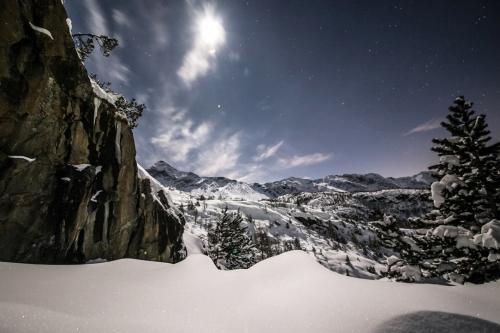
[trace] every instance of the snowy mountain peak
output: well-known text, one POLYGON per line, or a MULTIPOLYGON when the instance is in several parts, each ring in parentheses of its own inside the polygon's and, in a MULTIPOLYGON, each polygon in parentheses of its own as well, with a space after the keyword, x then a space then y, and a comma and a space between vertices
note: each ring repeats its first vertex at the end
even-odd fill
POLYGON ((150 168, 150 169, 160 173, 164 173, 174 178, 187 178, 185 177, 199 178, 197 175, 191 172, 187 172, 181 171, 175 168, 166 162, 161 160, 157 162, 150 168))
POLYGON ((389 177, 384 177, 376 173, 332 175, 317 179, 309 179, 294 177, 289 177, 285 179, 263 184, 250 184, 222 177, 202 177, 192 172, 181 171, 164 161, 158 161, 147 171, 164 185, 170 187, 199 196, 212 197, 235 198, 251 200, 256 200, 266 198, 272 198, 288 194, 297 194, 303 192, 315 193, 320 192, 369 192, 392 189, 428 189, 433 180, 431 172, 422 172, 414 176, 397 178, 389 177))
POLYGON ((201 177, 191 172, 180 171, 163 161, 159 161, 147 170, 149 173, 165 186, 170 187, 199 196, 219 198, 219 197, 226 198, 257 200, 268 197, 268 196, 256 190, 253 185, 222 177, 201 177))

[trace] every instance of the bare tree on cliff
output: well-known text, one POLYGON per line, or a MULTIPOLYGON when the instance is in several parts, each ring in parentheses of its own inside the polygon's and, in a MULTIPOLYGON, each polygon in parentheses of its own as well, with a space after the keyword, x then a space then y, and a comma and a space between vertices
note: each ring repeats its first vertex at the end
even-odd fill
MULTIPOLYGON (((78 33, 72 35, 76 50, 81 60, 85 61, 88 57, 95 49, 96 45, 98 46, 101 52, 104 57, 109 57, 111 53, 119 44, 117 39, 103 35, 97 35, 89 33, 78 33)), ((138 124, 138 120, 142 115, 147 105, 138 103, 135 98, 128 100, 120 94, 118 94, 111 89, 111 83, 100 81, 95 73, 91 77, 103 90, 119 96, 114 103, 119 112, 126 117, 131 128, 135 128, 138 124)))
POLYGON ((118 46, 118 40, 104 35, 97 35, 89 33, 78 33, 72 35, 73 40, 78 53, 82 61, 85 61, 90 54, 94 51, 96 44, 98 45, 101 51, 103 56, 108 57, 113 49, 118 46))

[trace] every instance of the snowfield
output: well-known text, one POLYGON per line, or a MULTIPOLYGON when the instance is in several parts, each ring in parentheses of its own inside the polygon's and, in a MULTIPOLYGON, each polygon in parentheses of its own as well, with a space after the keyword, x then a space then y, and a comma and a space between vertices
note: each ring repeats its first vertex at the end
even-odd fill
MULTIPOLYGON (((177 207, 183 207, 186 224, 184 233, 190 235, 186 242, 189 254, 189 239, 198 239, 199 244, 206 244, 208 228, 212 226, 221 218, 222 211, 226 206, 230 212, 240 212, 244 218, 244 223, 250 236, 263 231, 275 242, 290 242, 297 238, 302 248, 324 266, 339 273, 361 278, 372 279, 380 278, 380 272, 386 270, 386 257, 396 254, 388 249, 376 249, 371 245, 376 236, 366 223, 352 223, 343 216, 363 216, 365 207, 356 205, 351 198, 343 198, 351 194, 335 193, 305 193, 281 196, 274 201, 264 200, 220 199, 199 200, 191 194, 171 188, 164 189, 177 207), (294 203, 298 196, 305 202, 299 207, 294 203), (338 237, 333 238, 327 234, 329 226, 338 237), (188 209, 190 203, 197 203, 192 210, 188 209), (247 223, 251 215, 253 222, 247 223), (349 262, 345 261, 348 256, 349 262)), ((391 201, 393 196, 413 194, 423 192, 420 190, 385 190, 383 196, 391 201)), ((402 212, 408 209, 404 206, 418 207, 418 203, 407 200, 395 200, 392 210, 402 212)), ((366 201, 365 197, 372 199, 383 195, 376 192, 371 194, 357 193, 355 197, 366 201)), ((204 253, 203 247, 195 253, 204 253)))
POLYGON ((199 254, 192 254, 184 261, 174 265, 163 263, 124 259, 105 263, 65 266, 58 266, 0 263, 0 332, 131 332, 260 332, 329 332, 500 332, 500 286, 498 282, 481 285, 447 286, 424 284, 405 284, 380 280, 376 281, 351 278, 330 271, 319 264, 311 256, 299 251, 293 251, 262 261, 248 270, 218 271, 209 258, 199 254))
POLYGON ((399 254, 380 242, 373 224, 384 220, 384 214, 393 215, 399 223, 428 212, 433 208, 429 190, 424 188, 430 186, 430 173, 425 172, 413 177, 385 178, 377 174, 332 176, 314 180, 291 177, 277 182, 262 184, 249 184, 222 177, 201 177, 191 172, 180 171, 163 161, 159 161, 148 169, 138 167, 142 178, 151 179, 155 191, 164 190, 172 201, 183 213, 186 220, 185 233, 189 234, 185 239, 189 253, 193 243, 199 245, 195 253, 205 253, 202 246, 207 244, 207 231, 221 219, 224 208, 233 213, 239 212, 243 218, 243 224, 259 250, 258 260, 292 249, 305 250, 325 267, 342 274, 367 279, 378 279, 387 271, 386 258, 399 254), (368 193, 361 190, 373 190, 368 193))

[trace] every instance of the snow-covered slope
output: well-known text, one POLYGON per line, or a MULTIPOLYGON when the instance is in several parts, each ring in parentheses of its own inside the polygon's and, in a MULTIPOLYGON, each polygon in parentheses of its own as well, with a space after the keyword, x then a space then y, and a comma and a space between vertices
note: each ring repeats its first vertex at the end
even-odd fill
POLYGON ((65 266, 52 266, 0 263, 0 331, 9 333, 108 332, 134 333, 139 332, 191 332, 243 332, 276 333, 313 332, 317 333, 354 332, 500 332, 500 286, 498 282, 481 285, 443 286, 424 284, 411 284, 353 279, 326 270, 303 252, 293 251, 264 261, 247 270, 218 271, 209 259, 202 255, 193 255, 176 265, 127 259, 106 263, 65 266))
MULTIPOLYGON (((261 200, 223 199, 219 198, 200 200, 198 196, 170 188, 170 194, 175 204, 183 209, 186 220, 185 232, 190 237, 200 239, 202 244, 206 242, 207 230, 220 220, 223 210, 226 206, 229 211, 241 213, 247 230, 259 247, 262 240, 261 235, 265 235, 265 240, 273 249, 260 249, 273 255, 295 248, 300 244, 300 248, 308 253, 326 267, 339 273, 362 278, 374 279, 379 277, 386 268, 386 258, 394 254, 391 250, 380 246, 375 231, 369 222, 384 219, 384 212, 393 214, 397 221, 402 221, 410 217, 419 216, 429 210, 432 204, 428 197, 428 192, 423 190, 389 190, 367 193, 326 192, 304 193, 296 195, 288 194, 277 198, 261 200)), ((204 252, 198 249, 195 253, 204 252)))

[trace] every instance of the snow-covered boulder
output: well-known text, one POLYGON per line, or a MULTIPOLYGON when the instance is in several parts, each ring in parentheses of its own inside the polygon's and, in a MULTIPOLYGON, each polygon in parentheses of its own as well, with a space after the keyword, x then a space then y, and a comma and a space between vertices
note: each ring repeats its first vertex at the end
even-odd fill
POLYGON ((405 265, 400 268, 401 278, 404 280, 417 282, 421 280, 422 276, 422 273, 419 266, 413 265, 405 265))
POLYGON ((473 238, 467 235, 461 235, 457 237, 456 238, 456 245, 457 249, 465 248, 469 248, 473 249, 477 247, 476 246, 474 243, 473 238))
POLYGON ((498 250, 500 247, 500 220, 493 220, 483 225, 481 229, 481 233, 474 236, 474 243, 485 248, 496 249, 498 250))
POLYGON ((429 233, 433 236, 441 238, 456 238, 460 235, 462 236, 466 236, 470 237, 472 235, 470 231, 462 227, 453 226, 447 225, 439 225, 439 226, 433 229, 429 230, 429 233))
POLYGON ((386 261, 388 266, 392 266, 398 262, 402 261, 400 260, 402 259, 394 255, 391 256, 386 259, 386 261))
POLYGON ((389 226, 393 225, 396 221, 396 220, 393 216, 385 214, 384 213, 383 220, 383 224, 387 226, 389 226))
POLYGON ((415 282, 422 280, 422 273, 420 267, 416 265, 409 265, 403 260, 393 255, 387 258, 386 260, 388 267, 388 273, 389 277, 395 277, 396 275, 398 281, 415 282))

